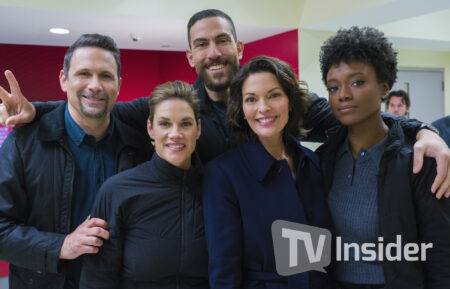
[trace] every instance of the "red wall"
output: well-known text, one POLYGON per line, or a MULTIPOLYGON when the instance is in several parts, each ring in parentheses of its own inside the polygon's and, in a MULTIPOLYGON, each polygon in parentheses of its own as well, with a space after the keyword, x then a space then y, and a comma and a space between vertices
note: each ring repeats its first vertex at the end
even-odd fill
MULTIPOLYGON (((0 44, 0 72, 8 69, 12 71, 18 80, 23 94, 31 101, 44 101, 66 99, 65 95, 60 89, 58 77, 63 64, 63 60, 67 47, 59 47, 24 45, 16 45, 0 44)), ((122 72, 122 85, 118 100, 124 101, 143 96, 148 96, 156 85, 169 81, 180 80, 193 83, 197 77, 195 69, 190 67, 184 52, 129 50, 121 50, 122 72)), ((288 32, 245 44, 243 57, 241 64, 258 55, 266 55, 279 58, 290 64, 298 76, 298 34, 296 29, 288 32)), ((8 275, 7 263, 0 261, 0 277, 8 275)), ((4 76, 0 76, 0 85, 9 91, 9 86, 4 76)))
POLYGON ((255 56, 261 55, 265 55, 269 56, 276 57, 286 62, 292 66, 297 76, 298 76, 298 67, 299 63, 298 56, 298 30, 296 29, 283 33, 279 34, 266 38, 245 44, 244 49, 244 54, 241 63, 242 64, 246 62, 255 56))

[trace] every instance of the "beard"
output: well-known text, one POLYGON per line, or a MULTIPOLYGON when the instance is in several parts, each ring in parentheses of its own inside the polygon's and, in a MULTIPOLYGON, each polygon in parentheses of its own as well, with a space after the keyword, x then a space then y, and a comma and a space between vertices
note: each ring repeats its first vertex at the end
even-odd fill
POLYGON ((109 95, 105 93, 94 93, 87 91, 78 91, 77 94, 78 99, 81 113, 87 118, 102 119, 108 113, 109 101, 109 95), (101 104, 89 104, 87 105, 82 102, 83 95, 91 99, 103 99, 105 103, 101 104))
POLYGON ((228 89, 234 77, 239 69, 239 62, 236 56, 228 60, 220 58, 214 61, 212 61, 205 65, 197 69, 197 73, 202 80, 203 80, 205 85, 208 89, 212 91, 219 92, 224 91, 228 89), (213 77, 209 76, 207 72, 207 66, 212 63, 219 63, 225 65, 229 64, 229 69, 224 71, 225 76, 225 80, 220 83, 215 82, 213 77))

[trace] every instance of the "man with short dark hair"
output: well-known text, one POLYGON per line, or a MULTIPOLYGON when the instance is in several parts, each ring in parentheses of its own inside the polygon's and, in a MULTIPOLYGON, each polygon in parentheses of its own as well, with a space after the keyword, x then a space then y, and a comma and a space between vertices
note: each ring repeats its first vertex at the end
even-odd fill
MULTIPOLYGON (((87 34, 81 36, 68 50, 59 78, 62 90, 67 94, 67 99, 38 121, 14 130, 7 138, 0 150, 0 217, 0 259, 10 262, 9 284, 11 289, 24 288, 77 288, 81 266, 80 256, 84 254, 95 254, 109 236, 106 221, 89 216, 97 191, 106 179, 120 171, 133 167, 149 158, 151 143, 137 131, 114 118, 110 112, 116 101, 121 82, 119 50, 111 37, 95 34, 87 34)), ((13 93, 21 93, 11 72, 6 72, 13 93)))
POLYGON ((388 95, 386 99, 386 110, 388 113, 400 116, 407 116, 409 113, 410 103, 410 99, 408 93, 403 90, 397 90, 395 91, 391 91, 388 95))

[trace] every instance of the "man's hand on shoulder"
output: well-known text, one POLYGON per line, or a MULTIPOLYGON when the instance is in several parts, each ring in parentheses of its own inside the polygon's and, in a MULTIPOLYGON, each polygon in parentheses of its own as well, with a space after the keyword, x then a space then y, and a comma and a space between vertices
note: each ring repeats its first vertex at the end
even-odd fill
POLYGON ((11 93, 10 93, 2 87, 0 85, 0 98, 2 102, 0 105, 0 123, 4 126, 12 127, 18 124, 23 123, 27 123, 31 122, 34 118, 36 114, 35 108, 23 95, 20 89, 19 85, 12 72, 8 70, 5 71, 5 76, 9 84, 11 93))
POLYGON ((419 173, 422 168, 424 156, 433 158, 436 160, 437 168, 437 174, 430 191, 436 194, 436 198, 440 199, 444 194, 446 198, 450 198, 450 151, 446 143, 433 131, 426 129, 421 129, 417 134, 417 140, 414 146, 414 173, 419 173))
POLYGON ((88 217, 85 221, 76 228, 71 234, 67 235, 64 241, 59 254, 59 259, 74 259, 84 254, 94 254, 98 253, 99 249, 103 244, 103 240, 109 240, 109 233, 107 230, 108 227, 106 221, 98 218, 92 218, 88 217))

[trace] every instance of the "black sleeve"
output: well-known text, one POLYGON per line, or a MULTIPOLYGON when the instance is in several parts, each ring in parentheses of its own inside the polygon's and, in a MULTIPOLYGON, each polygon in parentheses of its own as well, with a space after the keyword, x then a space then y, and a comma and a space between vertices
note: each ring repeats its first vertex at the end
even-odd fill
POLYGON ((38 270, 45 273, 57 273, 58 269, 59 253, 66 235, 53 232, 42 231, 35 227, 26 224, 30 208, 30 201, 28 196, 34 193, 27 190, 23 166, 24 160, 22 157, 24 153, 16 142, 14 130, 7 138, 0 149, 0 237, 0 259, 8 262, 17 266, 33 270, 38 270))
MULTIPOLYGON (((306 129, 310 129, 308 136, 303 140, 314 142, 324 142, 326 139, 326 131, 331 128, 340 124, 340 123, 333 114, 328 101, 324 98, 319 97, 315 94, 311 93, 312 97, 308 111, 305 119, 304 126, 306 129)), ((408 119, 404 117, 400 117, 382 112, 383 119, 394 119, 398 120, 405 134, 414 140, 418 131, 420 130, 423 123, 415 119, 408 119)))
POLYGON ((36 115, 33 121, 37 121, 38 120, 45 114, 53 110, 60 105, 65 102, 62 100, 60 101, 38 102, 32 102, 36 110, 36 115))
MULTIPOLYGON (((426 260, 424 263, 426 288, 442 289, 449 288, 450 280, 450 199, 443 198, 439 200, 430 192, 431 185, 436 175, 436 163, 434 159, 424 158, 424 166, 420 173, 412 176, 412 183, 411 185, 414 190, 414 199, 416 210, 417 223, 419 234, 419 239, 421 243, 432 244, 432 248, 426 250, 426 260)), ((412 158, 411 156, 410 164, 412 172, 412 158)))
POLYGON ((120 120, 125 123, 137 129, 141 133, 145 135, 147 134, 147 121, 149 114, 149 97, 142 97, 131 101, 123 102, 117 102, 111 112, 120 120))
POLYGON ((91 217, 99 218, 107 221, 110 235, 110 239, 105 241, 97 254, 87 254, 83 256, 83 264, 80 278, 79 289, 111 289, 120 288, 123 247, 123 235, 121 231, 121 219, 117 209, 116 209, 112 199, 114 188, 106 181, 99 191, 91 213, 91 217))

